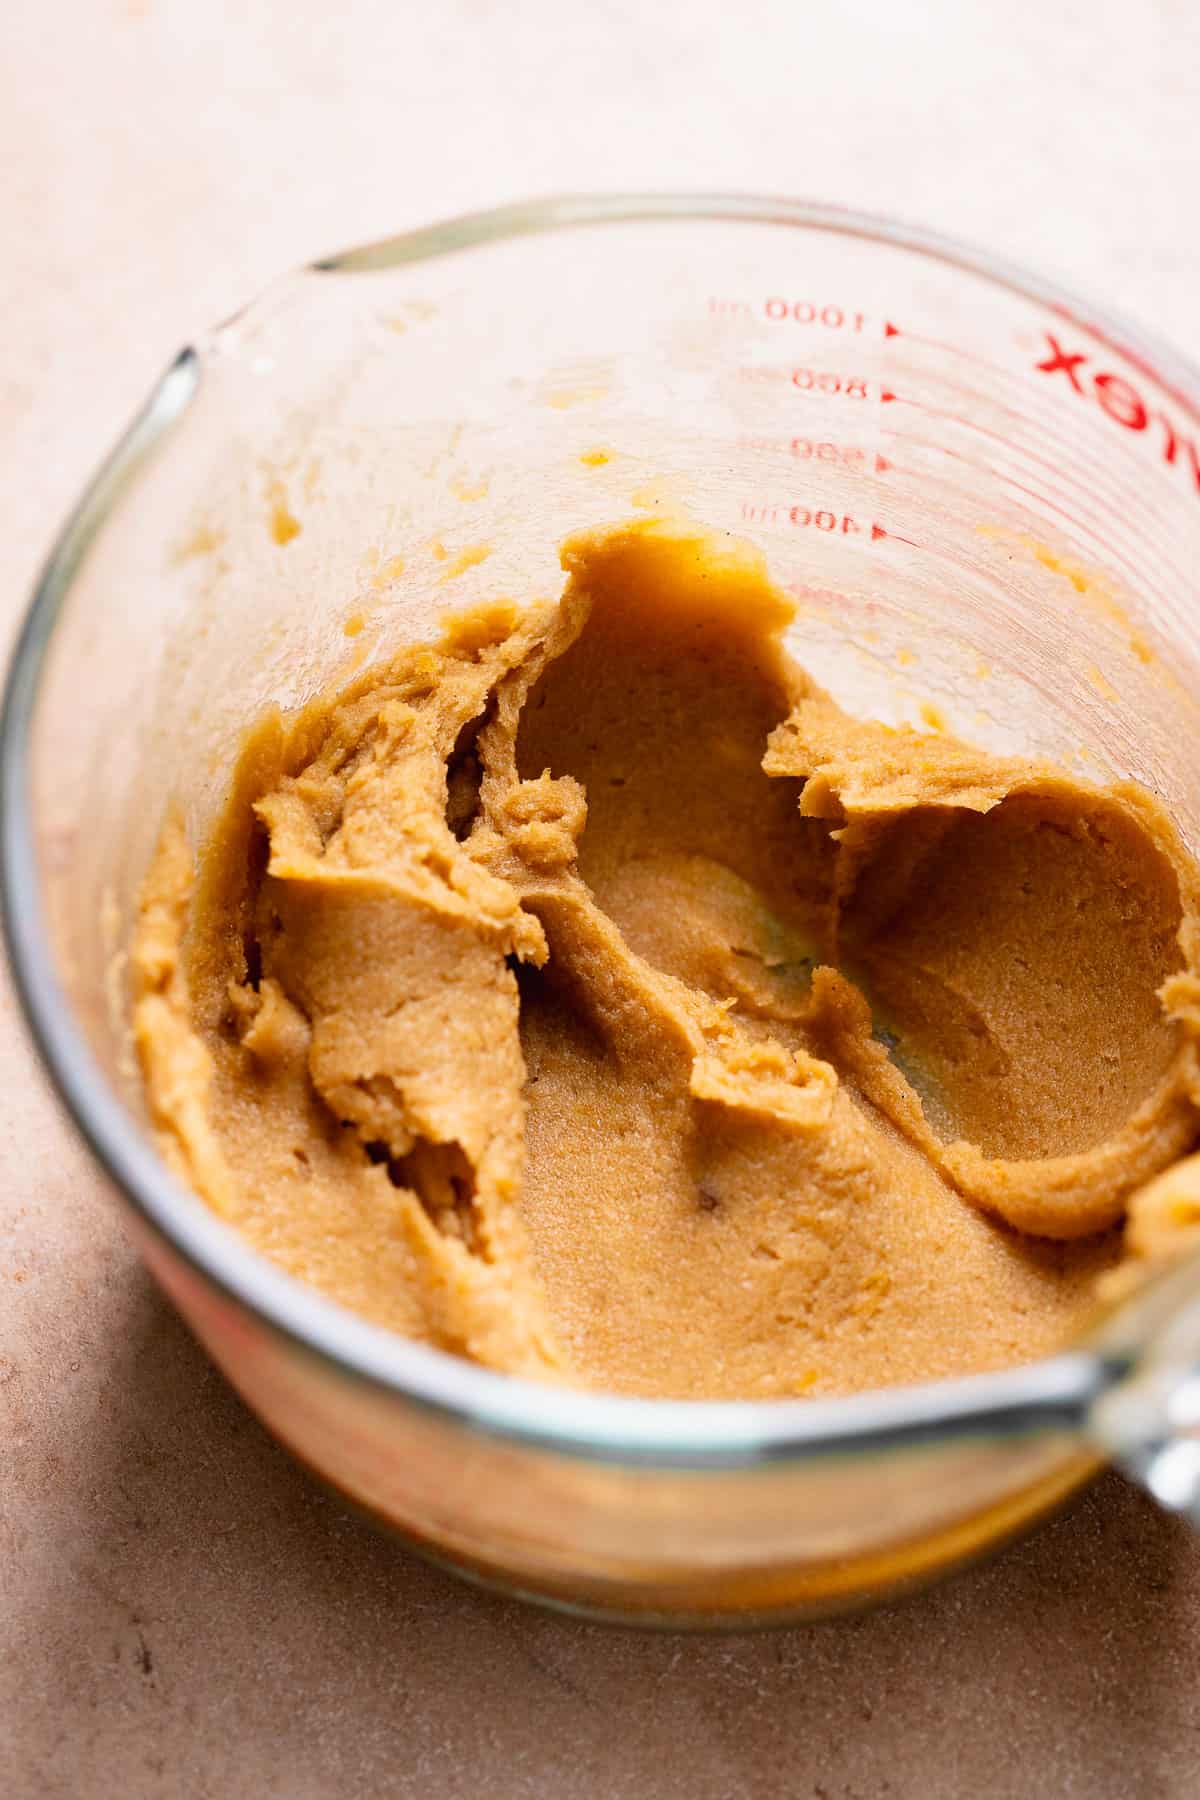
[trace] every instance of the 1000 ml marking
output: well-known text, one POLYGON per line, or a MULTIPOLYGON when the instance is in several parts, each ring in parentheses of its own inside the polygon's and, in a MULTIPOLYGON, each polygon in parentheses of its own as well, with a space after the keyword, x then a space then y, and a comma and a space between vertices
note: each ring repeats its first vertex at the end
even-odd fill
POLYGON ((1137 388, 1124 377, 1105 371, 1080 373, 1089 358, 1089 353, 1065 350, 1054 335, 1046 332, 1048 354, 1034 366, 1038 372, 1063 375, 1076 395, 1086 399, 1092 396, 1110 418, 1126 429, 1138 433, 1145 432, 1154 424, 1163 434, 1160 450, 1165 462, 1170 465, 1189 466, 1196 489, 1200 493, 1200 453, 1195 442, 1181 433, 1164 413, 1151 411, 1137 388))
POLYGON ((791 301, 773 296, 764 303, 765 317, 774 321, 788 320, 801 324, 818 324, 830 330, 848 329, 854 332, 862 332, 866 317, 860 312, 847 312, 838 305, 817 306, 809 301, 791 301))
POLYGON ((758 316, 774 322, 792 322, 804 325, 815 325, 831 330, 846 330, 856 333, 862 332, 866 324, 866 315, 831 303, 822 304, 808 300, 790 300, 776 295, 759 302, 711 297, 707 300, 709 315, 716 317, 749 319, 758 316))

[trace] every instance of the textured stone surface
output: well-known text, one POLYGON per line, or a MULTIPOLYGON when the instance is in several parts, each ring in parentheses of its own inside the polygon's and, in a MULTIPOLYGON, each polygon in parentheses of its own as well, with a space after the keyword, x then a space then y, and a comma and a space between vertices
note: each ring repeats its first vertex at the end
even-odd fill
MULTIPOLYGON (((691 1800, 1066 1795, 1096 1800, 1193 1795, 1200 1787, 1200 1544, 1112 1477, 1022 1547, 905 1605, 857 1619, 754 1638, 645 1637, 570 1624, 473 1592, 407 1556, 328 1500, 258 1429, 149 1288, 96 1176, 49 1098, 5 987, 0 998, 0 1791, 15 1798, 168 1797, 542 1796, 588 1800, 638 1793, 691 1800)), ((10 630, 39 557, 76 490, 176 343, 302 257, 457 210, 558 187, 714 185, 810 194, 924 219, 1060 274, 1199 353, 1200 239, 1193 228, 1200 161, 1200 17, 1188 0, 1057 0, 854 0, 818 9, 700 1, 641 10, 624 0, 398 7, 379 0, 9 0, 1 61, 0 630, 10 630)))

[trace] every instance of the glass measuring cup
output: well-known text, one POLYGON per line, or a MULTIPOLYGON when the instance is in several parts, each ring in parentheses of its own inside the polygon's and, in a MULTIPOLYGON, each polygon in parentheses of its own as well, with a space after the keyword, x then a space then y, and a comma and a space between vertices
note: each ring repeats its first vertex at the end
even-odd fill
POLYGON ((927 234, 829 210, 768 201, 649 198, 559 201, 467 219, 332 259, 287 280, 177 360, 82 501, 49 561, 14 659, 3 726, 3 883, 12 962, 37 1038, 68 1105, 128 1203, 134 1232, 159 1280, 251 1405, 302 1458, 378 1515, 459 1567, 576 1608, 677 1622, 777 1617, 875 1595, 951 1562, 1034 1516, 1115 1453, 1173 1505, 1195 1507, 1200 1468, 1193 1437, 1200 1273, 1185 1264, 1103 1320, 1087 1343, 1024 1370, 835 1402, 668 1403, 549 1391, 468 1366, 355 1320, 263 1262, 168 1175, 149 1141, 127 1031, 121 959, 131 902, 167 804, 179 800, 196 839, 213 815, 239 731, 268 704, 293 705, 348 664, 430 631, 439 613, 487 594, 557 591, 556 545, 565 532, 642 508, 677 508, 756 539, 798 604, 794 647, 806 667, 856 712, 946 724, 988 747, 1040 751, 1102 778, 1131 775, 1159 792, 1193 845, 1200 843, 1199 639, 1191 576, 1200 552, 1200 378, 1168 353, 1043 284, 927 234))

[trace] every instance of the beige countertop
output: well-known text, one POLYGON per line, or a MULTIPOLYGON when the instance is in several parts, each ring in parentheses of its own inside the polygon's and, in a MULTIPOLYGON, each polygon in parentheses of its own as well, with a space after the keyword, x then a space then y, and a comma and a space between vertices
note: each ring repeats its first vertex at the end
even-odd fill
MULTIPOLYGON (((757 1637, 651 1637, 568 1623, 470 1590, 416 1561, 345 1513, 278 1450, 217 1377, 139 1269, 109 1196, 48 1095, 6 986, 0 994, 0 1795, 27 1797, 504 1797, 871 1800, 958 1796, 1184 1797, 1200 1792, 1200 1542, 1112 1476, 1029 1542, 939 1589, 871 1616, 757 1637)), ((701 1, 640 9, 629 0, 449 0, 422 8, 353 0, 7 0, 0 71, 0 453, 1 631, 12 629, 39 556, 79 486, 175 345, 300 258, 444 214, 555 187, 714 186, 806 194, 921 218, 1053 271, 1200 354, 1200 14, 1190 0, 829 0, 821 7, 701 1)))

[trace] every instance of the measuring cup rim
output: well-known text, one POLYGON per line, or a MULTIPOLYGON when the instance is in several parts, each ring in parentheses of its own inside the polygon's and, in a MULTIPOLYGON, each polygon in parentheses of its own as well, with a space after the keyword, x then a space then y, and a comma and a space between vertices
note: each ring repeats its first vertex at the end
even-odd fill
POLYGON ((322 259, 280 281, 175 359, 102 465, 64 525, 38 577, 11 658, 0 716, 0 912, 17 991, 39 1052, 67 1109, 99 1163, 154 1237, 178 1254, 210 1290, 338 1371, 475 1432, 578 1458, 633 1466, 729 1469, 863 1455, 969 1434, 984 1439, 1034 1431, 1074 1432, 1126 1353, 1085 1347, 1015 1369, 827 1400, 697 1401, 634 1398, 562 1388, 492 1371, 377 1327, 310 1289, 265 1259, 172 1175, 97 1066, 56 975, 38 877, 29 760, 30 737, 56 621, 92 543, 139 472, 185 417, 212 349, 288 284, 315 275, 362 275, 494 243, 576 227, 642 222, 749 222, 840 233, 907 248, 978 274, 1050 307, 1146 371, 1192 416, 1200 419, 1200 370, 1156 339, 1049 281, 935 231, 840 207, 763 196, 688 194, 566 195, 470 214, 322 259))

